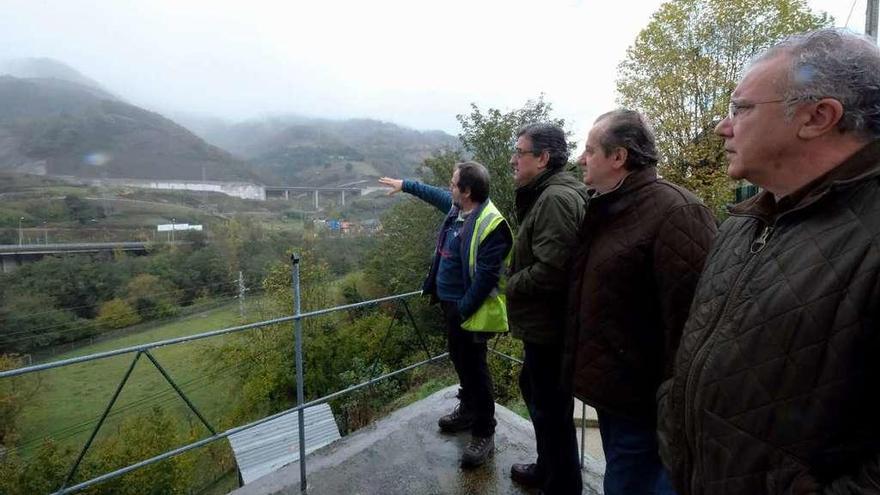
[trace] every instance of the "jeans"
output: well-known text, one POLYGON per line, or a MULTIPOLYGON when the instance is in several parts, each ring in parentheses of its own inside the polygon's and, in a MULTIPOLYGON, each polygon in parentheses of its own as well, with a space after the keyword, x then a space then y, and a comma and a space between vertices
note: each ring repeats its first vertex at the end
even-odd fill
POLYGON ((534 427, 537 445, 537 468, 544 478, 543 491, 548 494, 557 495, 580 494, 582 490, 582 480, 576 436, 573 419, 574 403, 572 393, 561 383, 562 348, 561 344, 544 345, 525 342, 524 347, 525 352, 523 368, 518 381, 534 427))
POLYGON ((459 397, 463 411, 472 414, 474 418, 471 432, 474 437, 487 437, 493 435, 495 430, 493 386, 487 363, 487 335, 462 329, 460 316, 455 303, 442 301, 441 305, 446 323, 449 355, 458 376, 461 388, 459 397))
POLYGON ((656 432, 654 428, 602 410, 597 410, 601 437, 606 463, 606 470, 604 478, 604 495, 675 495, 666 470, 659 457, 656 432))

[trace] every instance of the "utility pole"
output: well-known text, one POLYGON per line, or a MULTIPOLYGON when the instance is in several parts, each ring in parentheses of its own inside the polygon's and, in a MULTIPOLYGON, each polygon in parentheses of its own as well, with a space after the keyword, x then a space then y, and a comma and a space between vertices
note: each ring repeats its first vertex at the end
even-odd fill
POLYGON ((19 220, 18 232, 19 236, 19 241, 18 243, 20 247, 23 243, 23 239, 22 222, 24 219, 23 215, 19 220))
POLYGON ((868 0, 867 3, 865 33, 874 40, 875 44, 878 40, 878 13, 880 13, 880 0, 868 0))
POLYGON ((239 293, 239 303, 240 315, 243 320, 245 316, 244 304, 246 288, 244 282, 243 276, 243 272, 239 271, 238 281, 239 293))
POLYGON ((175 218, 172 218, 172 222, 171 237, 171 242, 174 242, 174 238, 175 222, 175 218))

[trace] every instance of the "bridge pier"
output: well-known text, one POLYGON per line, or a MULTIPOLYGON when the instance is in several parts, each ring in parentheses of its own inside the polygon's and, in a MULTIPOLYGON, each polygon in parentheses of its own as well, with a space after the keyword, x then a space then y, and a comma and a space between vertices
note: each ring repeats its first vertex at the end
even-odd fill
POLYGON ((346 206, 347 196, 355 195, 356 196, 361 195, 365 190, 364 188, 350 187, 346 186, 342 187, 323 187, 317 186, 313 187, 283 186, 266 186, 266 191, 267 197, 274 199, 295 200, 309 194, 313 194, 314 206, 315 210, 320 210, 320 192, 328 192, 332 194, 339 193, 341 206, 346 206))
POLYGON ((6 274, 14 272, 18 268, 19 264, 17 257, 3 256, 0 259, 0 271, 6 274))

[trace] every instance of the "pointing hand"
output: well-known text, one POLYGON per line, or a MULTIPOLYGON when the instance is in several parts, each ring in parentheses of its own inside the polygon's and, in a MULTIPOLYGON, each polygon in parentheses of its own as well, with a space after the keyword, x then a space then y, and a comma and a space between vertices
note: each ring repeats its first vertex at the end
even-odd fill
POLYGON ((377 181, 381 184, 392 189, 387 193, 390 196, 395 194, 401 191, 403 186, 403 180, 387 177, 382 177, 377 181))

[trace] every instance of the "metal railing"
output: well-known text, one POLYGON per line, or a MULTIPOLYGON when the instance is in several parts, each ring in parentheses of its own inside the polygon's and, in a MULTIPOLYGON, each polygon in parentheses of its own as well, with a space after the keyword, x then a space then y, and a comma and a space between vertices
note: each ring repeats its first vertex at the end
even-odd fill
POLYGON ((293 315, 176 338, 164 340, 0 372, 0 379, 8 378, 127 354, 135 354, 130 364, 66 477, 55 495, 73 493, 123 475, 138 469, 170 458, 294 412, 298 412, 301 485, 303 493, 307 487, 305 472, 305 450, 303 412, 306 408, 320 404, 408 371, 447 358, 448 352, 432 356, 405 299, 421 294, 417 291, 307 312, 301 312, 300 277, 300 258, 295 254, 291 258, 292 271, 291 280, 294 302, 294 311, 293 315), (288 322, 294 322, 295 357, 297 396, 296 406, 250 423, 219 432, 210 423, 150 351, 157 348, 273 326, 288 322), (304 400, 302 340, 302 320, 331 313, 365 307, 392 301, 397 302, 403 306, 405 313, 416 332, 427 358, 409 366, 382 375, 308 402, 304 400), (137 363, 142 356, 146 357, 211 434, 211 436, 74 485, 70 485, 82 462, 129 379, 137 363))
MULTIPOLYGON (((176 338, 144 344, 0 372, 0 379, 16 376, 134 353, 131 363, 61 486, 53 495, 62 495, 79 491, 195 449, 294 412, 298 412, 300 485, 303 494, 307 491, 304 414, 306 408, 321 404, 403 373, 448 357, 448 352, 432 356, 406 301, 413 296, 420 295, 421 290, 350 304, 302 313, 301 308, 300 279, 300 258, 294 253, 291 257, 292 285, 294 308, 293 315, 176 338), (297 402, 296 406, 252 422, 218 433, 150 351, 157 348, 272 326, 293 321, 294 331, 297 402), (419 339, 427 358, 421 361, 307 402, 304 397, 302 320, 308 318, 375 305, 390 301, 400 302, 419 339), (144 355, 210 432, 211 436, 85 481, 69 486, 85 456, 112 409, 142 355, 144 355)), ((521 360, 490 347, 491 352, 512 362, 522 364, 521 360)), ((586 422, 582 422, 581 463, 583 467, 584 456, 583 445, 586 422)))

